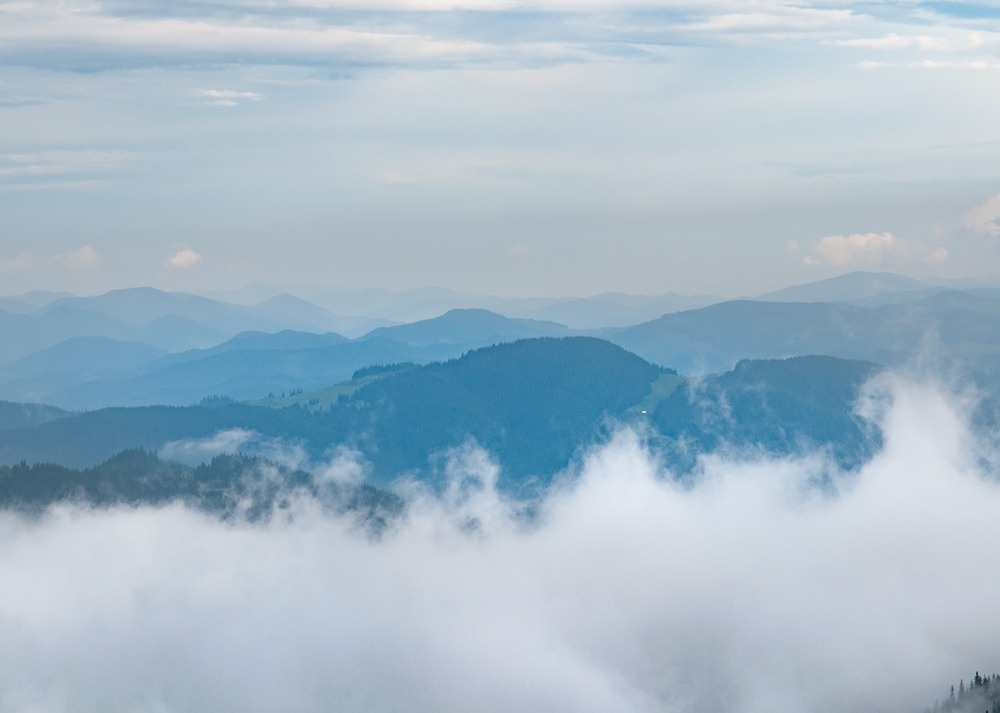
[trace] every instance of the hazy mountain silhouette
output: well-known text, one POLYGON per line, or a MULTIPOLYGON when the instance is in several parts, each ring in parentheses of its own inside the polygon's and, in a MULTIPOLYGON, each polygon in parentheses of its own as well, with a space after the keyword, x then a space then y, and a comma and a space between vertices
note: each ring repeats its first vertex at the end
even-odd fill
POLYGON ((363 338, 383 338, 414 346, 427 346, 435 344, 452 344, 467 348, 473 348, 501 342, 540 336, 565 336, 571 332, 566 326, 552 322, 523 319, 513 319, 482 309, 453 309, 438 317, 402 325, 377 328, 363 338))
POLYGON ((882 298, 888 295, 898 294, 911 295, 924 294, 933 287, 927 283, 894 273, 856 271, 826 279, 789 287, 758 295, 755 299, 760 301, 783 302, 856 302, 882 298))
POLYGON ((607 334, 609 339, 656 363, 673 365, 683 373, 707 373, 729 369, 742 358, 780 358, 810 354, 820 354, 869 360, 885 365, 897 365, 913 359, 918 355, 965 359, 973 370, 983 371, 1000 353, 1000 315, 994 313, 991 301, 943 292, 915 301, 869 308, 841 303, 813 303, 742 301, 726 302, 696 310, 666 315, 656 320, 607 334), (968 300, 977 302, 977 308, 969 309, 968 300))
POLYGON ((103 337, 127 341, 132 331, 127 323, 105 314, 68 305, 62 305, 51 309, 46 309, 43 313, 15 314, 0 311, 0 332, 5 336, 0 342, 0 364, 16 361, 40 350, 46 349, 73 337, 103 337))
POLYGON ((0 401, 0 430, 7 430, 23 428, 27 428, 59 419, 71 415, 66 411, 46 405, 30 403, 18 403, 6 401, 0 401))
MULTIPOLYGON (((117 291, 89 299, 42 295, 49 302, 31 314, 0 313, 0 326, 7 338, 0 346, 0 398, 41 401, 68 408, 93 408, 112 405, 191 404, 210 394, 257 400, 273 392, 320 388, 348 379, 355 370, 373 363, 426 362, 456 357, 465 351, 501 342, 540 336, 565 336, 580 333, 557 322, 508 317, 483 309, 457 309, 420 322, 377 328, 351 343, 339 334, 274 328, 275 320, 331 314, 324 309, 282 293, 263 302, 272 317, 265 318, 244 307, 195 296, 143 288, 117 291), (105 368, 81 368, 68 351, 46 352, 68 338, 98 337, 117 342, 139 342, 176 353, 143 362, 108 353, 105 368), (260 323, 270 325, 235 335, 234 326, 260 323), (62 369, 53 354, 67 355, 62 369), (44 364, 32 371, 33 354, 44 364), (11 371, 1 367, 22 359, 11 371)), ((955 362, 987 389, 1000 390, 1000 289, 961 290, 937 288, 904 292, 878 292, 914 286, 915 281, 885 273, 854 273, 793 289, 831 298, 856 289, 886 303, 730 301, 662 316, 630 327, 590 330, 651 361, 692 375, 728 370, 743 358, 777 358, 819 353, 898 366, 916 358, 955 362)), ((553 308, 598 312, 612 302, 628 310, 652 308, 656 298, 610 294, 588 300, 521 300, 520 306, 540 312, 553 308)), ((414 292, 414 299, 458 298, 459 293, 429 289, 414 292)), ((400 294, 376 290, 373 294, 384 300, 401 300, 400 294)))
POLYGON ((358 336, 382 325, 386 321, 360 316, 344 316, 336 314, 320 306, 286 293, 281 293, 254 305, 252 309, 255 314, 269 319, 293 329, 321 332, 335 332, 353 336, 358 336))

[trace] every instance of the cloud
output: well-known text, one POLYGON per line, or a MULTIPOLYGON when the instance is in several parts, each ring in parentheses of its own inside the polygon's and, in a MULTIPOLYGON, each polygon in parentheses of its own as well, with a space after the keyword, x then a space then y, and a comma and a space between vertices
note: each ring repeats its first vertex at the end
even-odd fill
POLYGON ((52 149, 47 151, 0 154, 0 188, 29 189, 64 188, 86 188, 98 185, 109 173, 123 169, 131 159, 131 155, 126 151, 81 149, 77 150, 52 149))
POLYGON ((837 235, 824 237, 813 245, 813 255, 806 256, 802 261, 808 265, 818 265, 824 263, 840 268, 868 268, 898 266, 916 263, 932 264, 941 262, 947 259, 949 255, 947 249, 941 246, 930 248, 895 236, 889 232, 882 233, 868 233, 843 236, 837 235))
MULTIPOLYGON (((308 461, 305 449, 300 445, 277 439, 265 438, 255 431, 237 428, 220 431, 205 439, 184 439, 166 443, 157 451, 162 458, 196 466, 208 462, 217 455, 238 453, 261 457, 288 468, 295 469, 305 467, 308 461)), ((338 451, 337 456, 323 468, 331 474, 327 479, 347 479, 347 475, 355 472, 351 464, 358 456, 352 451, 338 451)))
POLYGON ((963 226, 975 232, 996 237, 1000 235, 1000 193, 970 210, 963 216, 963 226))
POLYGON ((95 248, 89 245, 85 245, 75 250, 57 254, 48 259, 50 263, 64 270, 75 273, 84 272, 90 272, 99 269, 103 261, 102 257, 95 248))
POLYGON ((191 249, 186 248, 178 251, 172 255, 167 260, 167 264, 171 267, 179 269, 191 268, 202 260, 202 255, 191 249))
POLYGON ((401 710, 668 713, 726 710, 742 713, 924 710, 961 676, 998 669, 1000 574, 989 563, 990 544, 1000 540, 1000 486, 972 458, 978 446, 958 403, 931 386, 890 378, 871 387, 871 403, 881 404, 886 449, 856 475, 840 474, 830 490, 819 492, 810 483, 830 466, 822 457, 744 462, 707 457, 698 481, 683 488, 664 474, 636 436, 625 431, 581 463, 576 482, 567 482, 528 520, 492 488, 496 464, 472 446, 452 454, 452 487, 442 499, 419 494, 398 526, 374 540, 306 501, 293 505, 291 516, 260 523, 221 522, 178 506, 89 510, 62 505, 37 518, 0 513, 0 638, 0 709, 16 711, 260 711, 374 713, 401 710))
POLYGON ((808 7, 783 3, 762 3, 748 9, 736 6, 715 13, 710 12, 705 19, 686 25, 687 29, 717 33, 743 32, 760 32, 818 30, 827 31, 853 21, 857 18, 853 10, 822 7, 808 7))
MULTIPOLYGON (((397 66, 417 64, 479 66, 485 63, 535 65, 540 62, 621 61, 630 56, 644 62, 661 53, 664 42, 744 42, 757 37, 766 40, 841 36, 855 28, 870 28, 873 19, 850 3, 837 7, 817 2, 774 2, 614 0, 543 0, 528 7, 515 0, 381 0, 364 4, 351 0, 305 0, 277 3, 237 2, 164 9, 145 3, 96 4, 72 1, 58 4, 25 3, 0 26, 0 41, 21 63, 92 68, 159 65, 216 66, 223 61, 243 65, 284 63, 314 66, 318 58, 361 66, 397 66), (530 18, 530 32, 525 32, 525 18, 530 18)), ((226 107, 239 98, 222 96, 212 102, 226 107)))
POLYGON ((201 97, 208 99, 208 104, 215 106, 238 106, 244 100, 259 102, 263 100, 263 95, 257 92, 229 90, 207 89, 199 89, 196 93, 201 97))
POLYGON ((251 430, 238 428, 220 431, 209 438, 203 439, 186 439, 168 442, 159 449, 159 455, 166 459, 194 465, 210 461, 214 456, 226 453, 237 453, 242 451, 246 445, 259 439, 259 434, 251 430))
MULTIPOLYGON (((77 61, 82 66, 156 65, 175 64, 214 64, 221 60, 269 64, 275 61, 312 64, 319 58, 381 63, 464 60, 477 57, 487 45, 461 38, 438 38, 425 33, 381 27, 378 16, 362 13, 357 22, 342 25, 306 7, 297 12, 290 6, 283 12, 239 12, 238 6, 227 12, 186 15, 167 11, 160 14, 144 5, 143 12, 114 14, 97 5, 69 2, 58 6, 26 5, 0 32, 0 41, 6 42, 8 55, 14 54, 33 64, 57 57, 60 63, 77 61), (60 51, 47 55, 37 50, 44 47, 58 47, 60 51)), ((234 96, 223 97, 217 101, 235 101, 234 96)))
POLYGON ((914 49, 925 52, 960 52, 978 50, 984 47, 987 43, 985 36, 981 33, 968 33, 952 37, 929 35, 900 35, 893 32, 878 38, 858 38, 834 42, 837 46, 881 50, 889 50, 914 49))
POLYGON ((865 60, 857 64, 858 69, 871 70, 886 68, 907 69, 977 71, 1000 70, 1000 62, 988 60, 948 61, 934 60, 927 60, 905 63, 897 63, 865 60))

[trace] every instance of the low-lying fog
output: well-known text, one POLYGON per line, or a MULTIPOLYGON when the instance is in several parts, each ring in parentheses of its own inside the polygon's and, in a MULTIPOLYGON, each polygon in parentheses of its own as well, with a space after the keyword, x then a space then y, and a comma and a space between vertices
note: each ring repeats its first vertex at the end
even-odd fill
POLYGON ((550 495, 530 523, 490 487, 496 472, 486 455, 471 448, 456 454, 450 467, 458 486, 440 498, 417 496, 404 520, 378 539, 307 501, 263 524, 224 523, 183 507, 101 510, 56 507, 39 519, 0 514, 0 710, 20 712, 289 712, 478 711, 826 713, 924 710, 970 673, 1000 671, 1000 572, 994 556, 1000 537, 1000 487, 980 463, 991 461, 964 421, 969 404, 932 386, 897 379, 877 384, 892 400, 879 414, 887 447, 859 473, 840 476, 835 489, 814 486, 829 466, 820 453, 802 460, 745 462, 713 456, 695 485, 684 488, 665 476, 634 434, 622 432, 579 465, 579 477, 550 495))

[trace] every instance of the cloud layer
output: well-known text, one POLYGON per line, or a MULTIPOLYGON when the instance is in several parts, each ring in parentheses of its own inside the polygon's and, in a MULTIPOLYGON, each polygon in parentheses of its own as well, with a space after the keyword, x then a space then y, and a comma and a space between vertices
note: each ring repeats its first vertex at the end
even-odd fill
POLYGON ((933 246, 930 252, 877 265, 949 278, 985 277, 996 256, 992 242, 962 241, 962 213, 998 190, 995 74, 1000 48, 1000 16, 983 4, 927 2, 883 3, 758 0, 376 0, 150 2, 0 2, 0 191, 4 270, 9 293, 71 287, 44 258, 90 244, 105 258, 100 269, 77 279, 88 294, 142 283, 173 290, 237 288, 252 282, 408 289, 429 285, 520 296, 594 295, 602 292, 756 294, 814 277, 800 256, 786 260, 781 245, 870 231, 933 246), (181 241, 206 255, 196 270, 169 269, 181 241), (945 264, 931 259, 939 244, 950 252, 945 264))
POLYGON ((956 402, 932 387, 897 381, 874 385, 869 409, 883 414, 886 450, 856 476, 844 476, 834 494, 807 485, 826 465, 819 456, 797 461, 740 463, 708 458, 699 484, 683 489, 664 475, 633 434, 622 433, 580 465, 579 479, 549 498, 531 523, 494 492, 495 466, 475 448, 455 454, 451 467, 454 486, 442 497, 416 496, 405 521, 378 541, 305 502, 265 525, 224 524, 182 508, 92 511, 60 506, 37 520, 0 515, 0 638, 0 708, 13 711, 399 711, 737 711, 743 713, 921 710, 950 682, 975 670, 1000 670, 994 644, 1000 635, 1000 577, 989 563, 989 550, 1000 535, 1000 487, 976 469, 976 444, 956 402))
POLYGON ((386 0, 375 3, 309 1, 282 3, 237 2, 177 3, 87 3, 74 0, 56 5, 36 2, 0 4, 0 56, 46 66, 112 67, 130 65, 210 64, 219 61, 312 64, 318 59, 375 65, 503 62, 580 61, 609 55, 625 56, 619 49, 629 47, 647 57, 658 56, 664 42, 685 44, 823 40, 846 51, 912 52, 933 58, 958 55, 979 59, 1000 41, 993 18, 942 13, 941 3, 912 3, 894 8, 858 3, 787 2, 775 0, 693 2, 689 0, 641 0, 626 2, 603 0, 549 0, 526 5, 508 0, 386 0))

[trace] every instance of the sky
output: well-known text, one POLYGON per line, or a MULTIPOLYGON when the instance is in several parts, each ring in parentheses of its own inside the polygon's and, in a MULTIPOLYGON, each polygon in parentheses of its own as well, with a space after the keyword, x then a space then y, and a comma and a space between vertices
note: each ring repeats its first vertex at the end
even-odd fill
MULTIPOLYGON (((406 516, 378 539, 305 498, 263 523, 224 522, 183 507, 90 509, 61 503, 36 516, 0 512, 0 709, 46 713, 159 713, 214 710, 373 713, 400 711, 696 713, 702 711, 826 713, 924 711, 976 672, 998 672, 1000 576, 990 557, 1000 534, 1000 485, 981 467, 998 453, 968 429, 968 401, 934 385, 893 376, 871 385, 863 402, 885 431, 886 447, 855 474, 835 474, 835 487, 817 491, 816 478, 833 467, 820 452, 782 461, 735 454, 707 456, 697 481, 684 487, 662 469, 635 434, 625 431, 589 453, 539 506, 537 520, 525 521, 495 489, 496 464, 472 445, 451 453, 451 484, 440 499, 412 492, 406 516)), ((325 468, 326 477, 339 481, 360 477, 358 466, 346 453, 325 468)))
POLYGON ((0 0, 0 294, 46 289, 91 294, 140 284, 179 290, 234 289, 253 282, 403 289, 432 285, 509 296, 593 295, 603 292, 750 295, 854 270, 887 270, 922 278, 995 279, 1000 259, 1000 7, 991 2, 752 0, 218 0, 0 0))

